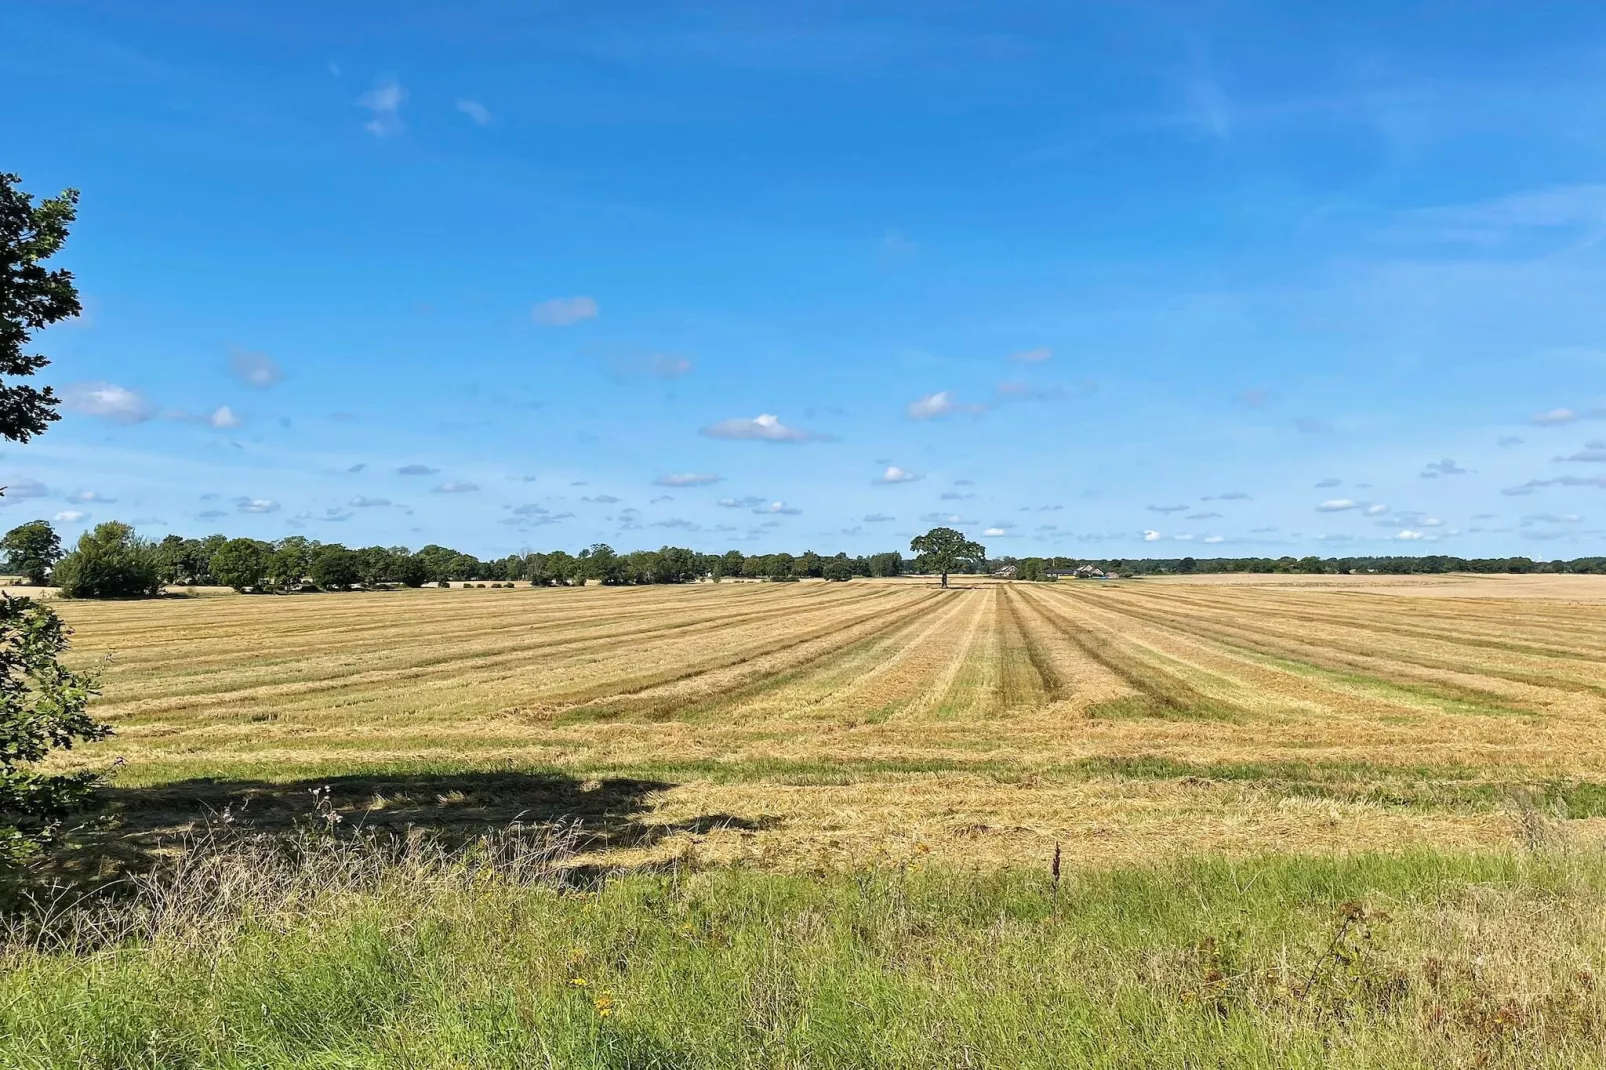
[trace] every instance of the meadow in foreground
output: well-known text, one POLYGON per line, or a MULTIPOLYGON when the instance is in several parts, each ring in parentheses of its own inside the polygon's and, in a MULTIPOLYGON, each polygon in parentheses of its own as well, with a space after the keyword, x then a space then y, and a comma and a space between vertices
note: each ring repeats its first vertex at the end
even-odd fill
POLYGON ((43 1068, 238 1067, 1389 1067, 1606 1065, 1606 998, 1597 981, 1606 965, 1606 861, 1597 853, 1558 851, 1223 860, 1065 874, 888 867, 817 878, 735 868, 670 867, 576 887, 551 837, 497 836, 457 853, 423 840, 329 842, 306 834, 287 843, 191 855, 106 909, 41 910, 14 924, 1 953, 0 1045, 8 1065, 43 1068))

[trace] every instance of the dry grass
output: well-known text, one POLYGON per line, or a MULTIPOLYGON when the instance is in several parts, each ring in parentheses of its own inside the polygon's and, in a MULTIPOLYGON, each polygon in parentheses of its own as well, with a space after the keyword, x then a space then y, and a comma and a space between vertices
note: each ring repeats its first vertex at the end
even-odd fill
POLYGON ((115 604, 63 603, 84 660, 114 652, 98 712, 119 730, 112 742, 72 753, 69 762, 99 766, 124 755, 115 801, 128 820, 172 828, 288 781, 281 805, 308 782, 343 773, 336 802, 354 820, 452 813, 486 821, 570 809, 628 823, 630 831, 598 845, 605 858, 628 862, 689 852, 794 868, 929 851, 958 863, 990 866, 1045 858, 1059 841, 1070 859, 1109 862, 1191 853, 1483 846, 1511 840, 1513 798, 1568 806, 1580 832, 1606 811, 1606 749, 1606 621, 1594 605, 1606 583, 1579 576, 1536 596, 1532 578, 1277 578, 1277 582, 1030 584, 977 583, 949 592, 916 582, 697 585, 683 588, 431 590, 295 597, 219 597, 115 604), (493 790, 474 778, 486 770, 544 775, 545 795, 516 778, 493 790), (600 805, 596 784, 636 785, 600 805))

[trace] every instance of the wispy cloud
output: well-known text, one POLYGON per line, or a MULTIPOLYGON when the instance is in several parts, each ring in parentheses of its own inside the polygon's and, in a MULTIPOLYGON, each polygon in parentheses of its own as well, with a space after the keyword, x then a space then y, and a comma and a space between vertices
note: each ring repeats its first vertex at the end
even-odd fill
POLYGON ((985 406, 958 402, 950 391, 939 391, 925 396, 907 406, 907 415, 912 420, 924 420, 943 417, 958 412, 980 413, 985 410, 985 406))
POLYGON ((62 388, 62 403, 68 410, 122 424, 132 424, 144 422, 157 416, 156 410, 142 394, 137 391, 106 381, 88 381, 68 384, 62 388))
POLYGON ((1189 507, 1183 504, 1158 506, 1160 505, 1151 505, 1146 506, 1147 511, 1165 514, 1180 512, 1185 512, 1189 507))
POLYGON ((378 85, 358 98, 357 105, 368 110, 371 114, 363 128, 376 137, 388 137, 400 133, 404 128, 399 113, 400 108, 407 98, 406 90, 393 79, 378 85))
POLYGON ((432 488, 432 493, 449 494, 456 494, 474 492, 479 490, 478 486, 472 482, 460 481, 449 481, 432 488))
POLYGON ((4 494, 0 498, 0 505, 6 504, 8 500, 38 498, 49 497, 52 493, 51 489, 43 483, 36 480, 25 478, 11 481, 4 486, 4 494))
POLYGON ((789 506, 785 503, 780 501, 776 501, 764 506, 752 509, 753 514, 767 514, 792 516, 802 514, 802 509, 789 506))
POLYGON ((238 511, 251 514, 266 514, 279 511, 281 507, 277 502, 270 499, 256 498, 244 496, 235 499, 235 504, 238 511))
POLYGON ((260 390, 270 388, 284 379, 284 373, 280 365, 266 353, 237 350, 230 355, 229 368, 230 374, 242 383, 251 388, 260 390))
POLYGON ((653 481, 655 485, 667 487, 692 487, 707 486, 720 482, 722 477, 715 474, 691 473, 673 473, 659 476, 653 481))
POLYGON ((879 513, 871 513, 865 515, 861 521, 865 523, 883 523, 896 521, 896 517, 890 515, 879 513))
POLYGON ((388 499, 362 496, 356 496, 350 500, 349 505, 353 507, 364 508, 384 507, 392 504, 388 499))
POLYGON ((727 497, 719 499, 716 504, 724 508, 750 508, 764 503, 767 500, 756 496, 746 496, 741 498, 727 497))
POLYGON ((485 126, 490 124, 492 120, 491 112, 482 104, 476 101, 467 99, 461 99, 456 102, 456 109, 467 116, 475 123, 480 126, 485 126))
POLYGON ((1230 491, 1219 494, 1203 496, 1200 500, 1208 502, 1211 501, 1243 501, 1252 500, 1252 496, 1246 492, 1238 491, 1230 491))
POLYGON ((1557 457, 1556 461, 1569 462, 1596 463, 1606 463, 1606 441, 1597 439, 1585 443, 1584 449, 1569 455, 1557 457))
POLYGON ((80 510, 64 510, 55 514, 54 521, 62 523, 75 523, 87 519, 88 514, 80 510))
POLYGON ((1358 507, 1358 503, 1349 499, 1331 499, 1322 502, 1316 507, 1318 511, 1327 512, 1335 512, 1351 510, 1358 507))
POLYGON ((581 295, 572 297, 553 298, 537 303, 531 310, 531 321, 542 326, 566 326, 596 318, 600 312, 598 303, 592 297, 581 295))
POLYGON ((701 434, 710 437, 739 440, 754 440, 787 443, 795 443, 829 440, 830 436, 787 426, 775 414, 763 414, 752 418, 736 418, 725 420, 701 429, 701 434))
POLYGON ((212 412, 205 420, 215 429, 230 429, 240 427, 243 422, 232 410, 229 406, 221 406, 212 412))
POLYGON ((406 476, 420 476, 437 474, 440 469, 421 464, 409 464, 396 468, 396 474, 406 476))
POLYGON ((1522 496, 1531 495, 1537 489, 1555 486, 1578 487, 1593 487, 1606 489, 1606 476, 1584 477, 1562 476, 1548 479, 1532 479, 1522 484, 1502 489, 1501 494, 1508 496, 1522 496))
POLYGON ((1456 463, 1453 459, 1444 458, 1438 461, 1430 462, 1420 474, 1421 478, 1438 478, 1442 476, 1449 476, 1466 474, 1467 470, 1456 463))
POLYGON ((1037 347, 1017 352, 1011 355, 1010 359, 1017 362, 1026 363, 1041 363, 1050 360, 1052 356, 1052 350, 1047 347, 1037 347))

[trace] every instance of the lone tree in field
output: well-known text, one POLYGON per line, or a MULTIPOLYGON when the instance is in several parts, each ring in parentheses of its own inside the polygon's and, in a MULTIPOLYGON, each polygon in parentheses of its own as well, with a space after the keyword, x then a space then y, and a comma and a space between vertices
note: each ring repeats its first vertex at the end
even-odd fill
POLYGON ((51 571, 63 555, 60 539, 47 520, 34 520, 10 529, 0 541, 0 549, 6 553, 4 568, 21 576, 29 585, 44 586, 51 571))
MULTIPOLYGON (((0 596, 0 864, 20 861, 40 845, 69 810, 83 802, 97 778, 91 773, 46 776, 27 768, 58 748, 70 748, 76 741, 102 739, 111 732, 85 712, 94 687, 91 678, 65 669, 59 661, 69 634, 51 609, 28 598, 0 596)), ((33 374, 48 364, 46 357, 23 352, 33 332, 80 313, 81 308, 71 272, 41 265, 62 248, 75 215, 76 190, 38 203, 17 187, 19 177, 0 172, 0 437, 23 443, 58 418, 52 390, 14 381, 33 374)))
POLYGON ((918 564, 924 570, 935 570, 941 573, 941 586, 946 588, 949 573, 961 567, 985 560, 985 548, 980 544, 966 538, 962 532, 946 527, 937 527, 911 540, 910 549, 920 555, 918 564))

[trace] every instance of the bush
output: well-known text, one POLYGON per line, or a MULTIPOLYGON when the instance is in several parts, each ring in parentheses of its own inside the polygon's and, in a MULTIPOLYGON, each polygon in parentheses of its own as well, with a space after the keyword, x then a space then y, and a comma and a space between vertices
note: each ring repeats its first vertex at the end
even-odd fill
POLYGON ((62 559, 55 569, 54 578, 65 598, 125 598, 154 596, 161 592, 158 558, 152 544, 136 536, 129 525, 107 521, 81 536, 75 550, 62 559))
POLYGON ((443 579, 434 584, 439 588, 448 588, 451 586, 450 581, 443 579))
POLYGON ((68 632, 50 608, 27 598, 0 597, 0 677, 8 685, 0 690, 0 864, 18 862, 50 839, 59 819, 86 799, 98 778, 87 772, 48 776, 22 768, 44 758, 54 748, 70 748, 76 740, 93 741, 110 735, 111 729, 92 720, 85 711, 94 690, 92 678, 63 668, 57 658, 67 647, 68 632))

